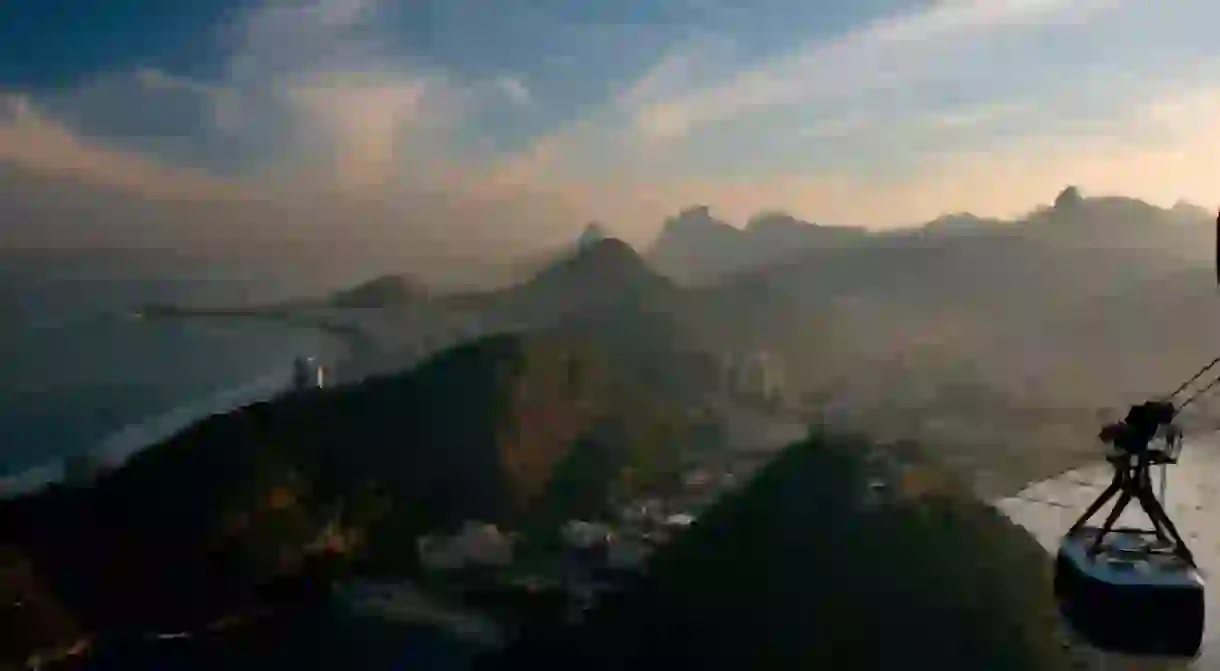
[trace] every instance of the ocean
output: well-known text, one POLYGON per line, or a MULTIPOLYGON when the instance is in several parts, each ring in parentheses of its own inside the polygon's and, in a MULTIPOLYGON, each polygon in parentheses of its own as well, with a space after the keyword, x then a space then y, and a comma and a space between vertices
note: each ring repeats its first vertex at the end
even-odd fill
POLYGON ((48 262, 44 259, 5 259, 0 262, 0 479, 43 469, 72 455, 95 451, 119 437, 132 438, 144 424, 161 424, 242 396, 287 370, 295 356, 304 355, 331 361, 342 352, 342 343, 322 332, 266 322, 214 319, 138 319, 132 309, 149 302, 228 305, 295 296, 317 289, 298 279, 269 276, 222 267, 184 264, 154 267, 111 260, 103 262, 48 262))

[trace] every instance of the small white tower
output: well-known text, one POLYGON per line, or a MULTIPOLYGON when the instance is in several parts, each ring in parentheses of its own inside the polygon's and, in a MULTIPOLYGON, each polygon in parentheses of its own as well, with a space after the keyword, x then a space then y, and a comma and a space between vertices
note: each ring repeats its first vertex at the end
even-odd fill
POLYGON ((313 357, 299 357, 294 361, 293 378, 293 388, 299 391, 314 388, 323 388, 325 384, 325 370, 313 357))

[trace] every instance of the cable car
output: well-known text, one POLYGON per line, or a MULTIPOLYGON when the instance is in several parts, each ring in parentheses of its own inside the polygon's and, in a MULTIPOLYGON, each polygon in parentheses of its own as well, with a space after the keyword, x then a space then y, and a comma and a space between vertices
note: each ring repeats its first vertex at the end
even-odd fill
POLYGON ((1054 590, 1062 616, 1073 631, 1098 649, 1128 655, 1196 659, 1201 651, 1205 619, 1204 583, 1190 550, 1163 509, 1166 467, 1176 463, 1182 447, 1182 433, 1171 423, 1178 410, 1172 403, 1156 401, 1134 406, 1125 421, 1104 428, 1100 437, 1114 447, 1106 459, 1115 468, 1112 482, 1075 523, 1060 542, 1055 564, 1054 590), (1122 512, 1133 500, 1143 509, 1151 523, 1152 529, 1115 528, 1122 512), (1090 526, 1087 522, 1117 495, 1117 500, 1101 526, 1090 526), (1161 500, 1153 490, 1151 468, 1161 466, 1161 500))
MULTIPOLYGON (((1185 407, 1220 384, 1220 375, 1176 406, 1172 400, 1220 363, 1216 357, 1165 398, 1133 406, 1124 421, 1106 426, 1098 437, 1112 448, 1106 459, 1114 467, 1114 477, 1107 489, 1091 504, 1061 540, 1054 566, 1054 590, 1061 614, 1070 628, 1092 645, 1104 651, 1130 655, 1196 659, 1201 651, 1205 622, 1205 585, 1191 552, 1164 510, 1166 467, 1176 463, 1182 448, 1182 433, 1173 422, 1185 407), (1152 529, 1114 528, 1123 511, 1134 500, 1151 520, 1152 529), (1100 527, 1087 524, 1115 495, 1118 499, 1100 527), (1161 466, 1161 495, 1159 501, 1152 488, 1151 467, 1161 466)), ((1216 220, 1215 271, 1220 285, 1220 212, 1216 220)))

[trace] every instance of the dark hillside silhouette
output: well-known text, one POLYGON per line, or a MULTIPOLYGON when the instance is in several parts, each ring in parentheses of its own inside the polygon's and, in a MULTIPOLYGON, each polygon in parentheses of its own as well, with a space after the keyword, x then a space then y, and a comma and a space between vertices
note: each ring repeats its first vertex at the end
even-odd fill
POLYGON ((940 669, 1050 670, 1070 668, 1068 654, 1060 645, 1045 553, 1026 532, 971 495, 928 461, 876 451, 864 440, 814 438, 788 449, 739 493, 721 501, 653 562, 647 577, 565 636, 525 642, 489 668, 655 668, 774 669, 817 668, 894 669, 917 663, 940 669))
POLYGON ((420 283, 402 275, 385 275, 334 293, 326 300, 329 305, 341 308, 374 308, 399 307, 427 299, 428 295, 427 289, 420 283))
MULTIPOLYGON (((0 547, 5 547, 0 588, 28 591, 41 606, 16 616, 50 618, 48 628, 30 634, 25 646, 73 635, 77 622, 87 630, 175 631, 200 626, 219 616, 304 597, 347 569, 375 575, 409 576, 415 571, 415 537, 472 519, 517 525, 534 518, 554 519, 571 499, 562 493, 574 483, 604 489, 615 487, 622 469, 633 468, 633 486, 646 487, 676 476, 676 452, 683 445, 684 415, 661 394, 619 373, 597 349, 573 338, 540 335, 495 336, 448 350, 408 372, 373 378, 357 385, 303 393, 213 417, 138 455, 90 489, 59 487, 34 496, 0 502, 0 547), (587 451, 594 459, 572 458, 587 451)), ((29 649, 19 642, 1 652, 22 659, 29 649)))

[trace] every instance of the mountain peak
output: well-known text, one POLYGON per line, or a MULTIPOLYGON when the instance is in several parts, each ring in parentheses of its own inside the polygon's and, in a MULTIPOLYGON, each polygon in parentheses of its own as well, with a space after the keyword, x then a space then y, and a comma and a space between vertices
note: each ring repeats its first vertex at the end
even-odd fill
POLYGON ((605 237, 588 241, 580 247, 575 254, 568 259, 566 265, 587 272, 620 271, 652 273, 646 263, 631 245, 620 239, 612 237, 605 237))
POLYGON ((579 291, 604 290, 620 290, 624 288, 666 284, 665 278, 653 271, 633 247, 618 238, 604 237, 587 243, 568 256, 557 261, 541 271, 532 281, 532 285, 568 286, 579 291))
POLYGON ((1055 199, 1053 208, 1057 212, 1063 212, 1070 211, 1078 207, 1083 203, 1084 199, 1078 187, 1074 186, 1068 186, 1061 191, 1055 199))
POLYGON ((946 232, 950 233, 963 232, 985 232, 993 230, 1004 224, 1002 220, 990 217, 981 217, 969 212, 956 212, 942 215, 922 226, 923 230, 931 232, 946 232))
POLYGON ((857 243, 868 238, 868 230, 856 227, 819 225, 778 210, 763 211, 751 218, 743 229, 714 218, 708 206, 692 206, 666 221, 648 256, 663 273, 680 280, 698 282, 767 263, 805 249, 835 247, 857 243))
POLYGON ((811 222, 807 222, 781 211, 767 211, 750 218, 745 228, 746 232, 755 232, 773 230, 802 229, 808 226, 815 226, 811 222))
POLYGON ((361 308, 386 307, 406 304, 425 299, 428 295, 428 289, 415 279, 399 274, 391 274, 377 277, 347 289, 333 293, 328 300, 331 305, 337 307, 361 308))
POLYGON ((726 222, 718 219, 712 215, 710 206, 704 205, 694 205, 684 209, 675 216, 668 218, 664 224, 663 235, 665 231, 700 229, 736 229, 726 222))
POLYGON ((594 221, 586 225, 577 239, 576 246, 578 251, 586 248, 610 237, 606 228, 600 222, 594 221))
POLYGON ((1183 199, 1176 202, 1172 207, 1171 212, 1185 218, 1204 219, 1210 219, 1213 215, 1212 211, 1189 201, 1183 199))

